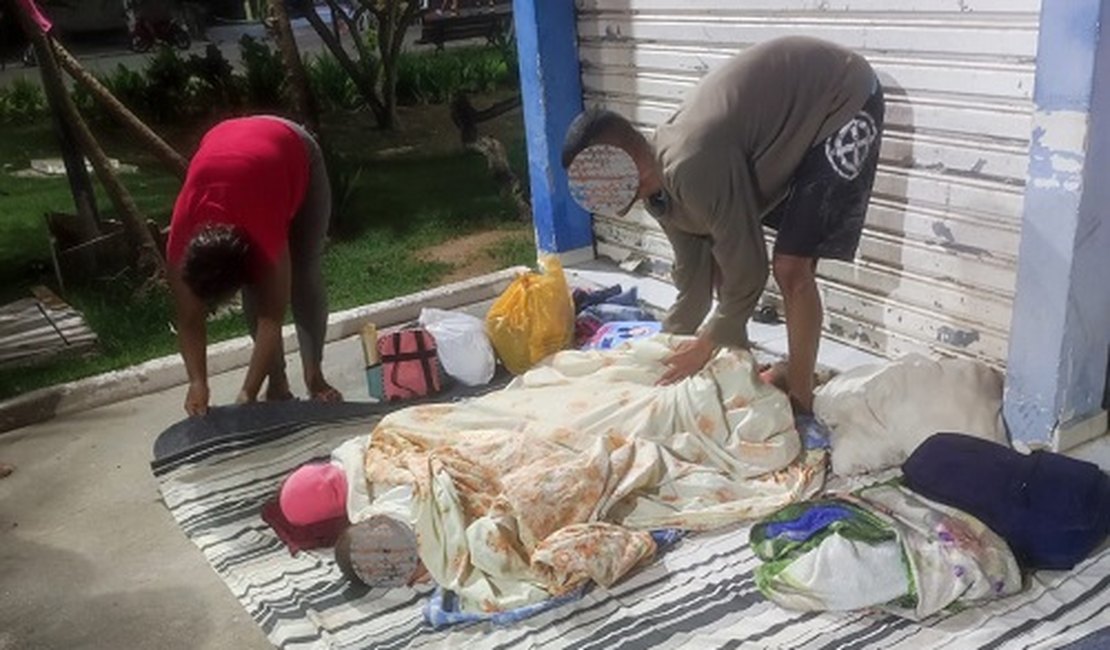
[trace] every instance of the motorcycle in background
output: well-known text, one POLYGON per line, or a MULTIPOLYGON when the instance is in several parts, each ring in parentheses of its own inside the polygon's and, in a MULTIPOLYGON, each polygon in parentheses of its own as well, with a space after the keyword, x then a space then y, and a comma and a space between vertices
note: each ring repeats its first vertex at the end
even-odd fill
POLYGON ((174 16, 175 4, 163 1, 136 2, 128 6, 128 22, 130 26, 130 46, 133 51, 141 53, 147 52, 158 42, 184 50, 188 50, 192 43, 191 35, 185 25, 174 16))
POLYGON ((188 50, 191 46, 192 40, 190 35, 183 25, 173 18, 162 20, 156 22, 138 18, 130 39, 130 46, 133 51, 140 53, 148 52, 157 43, 163 43, 177 48, 181 50, 188 50))

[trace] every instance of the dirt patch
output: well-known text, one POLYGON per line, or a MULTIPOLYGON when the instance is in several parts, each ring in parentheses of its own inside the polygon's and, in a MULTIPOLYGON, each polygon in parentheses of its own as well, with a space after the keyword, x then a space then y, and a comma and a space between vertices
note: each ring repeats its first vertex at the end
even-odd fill
POLYGON ((441 280, 445 283, 455 282, 499 270, 497 260, 488 252, 494 247, 504 241, 520 237, 520 232, 512 230, 490 230, 449 240, 438 245, 426 248, 418 252, 417 256, 421 259, 438 262, 452 266, 453 270, 441 280))

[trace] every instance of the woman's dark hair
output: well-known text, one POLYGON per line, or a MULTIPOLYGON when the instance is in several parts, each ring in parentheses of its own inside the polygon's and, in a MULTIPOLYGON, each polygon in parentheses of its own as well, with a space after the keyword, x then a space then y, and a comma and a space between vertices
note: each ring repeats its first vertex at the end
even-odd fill
POLYGON ((182 268, 183 281, 202 301, 211 306, 227 301, 247 282, 252 254, 251 244, 241 228, 222 224, 203 226, 190 240, 185 251, 182 268))

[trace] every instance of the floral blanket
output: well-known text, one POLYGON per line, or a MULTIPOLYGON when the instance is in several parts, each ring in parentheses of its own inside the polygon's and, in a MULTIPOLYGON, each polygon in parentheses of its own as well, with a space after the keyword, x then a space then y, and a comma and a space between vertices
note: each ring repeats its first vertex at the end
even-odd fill
POLYGON ((824 482, 825 452, 803 452, 786 395, 759 382, 750 353, 721 351, 700 374, 673 386, 657 386, 666 357, 682 339, 662 335, 608 351, 571 351, 560 353, 520 377, 502 391, 461 403, 411 407, 385 417, 371 434, 365 454, 365 472, 370 499, 389 494, 411 494, 412 521, 417 532, 420 556, 437 584, 457 595, 462 611, 501 611, 568 593, 591 579, 606 587, 654 554, 655 544, 647 531, 662 528, 702 530, 760 517, 819 492, 824 482))

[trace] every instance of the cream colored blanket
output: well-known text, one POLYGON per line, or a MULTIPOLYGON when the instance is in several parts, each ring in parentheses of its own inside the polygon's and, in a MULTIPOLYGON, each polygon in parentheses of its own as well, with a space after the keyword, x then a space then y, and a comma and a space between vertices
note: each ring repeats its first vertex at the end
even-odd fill
POLYGON ((699 375, 673 386, 657 386, 665 358, 681 338, 661 336, 612 351, 561 352, 519 378, 502 391, 461 403, 411 407, 385 417, 371 434, 364 462, 372 495, 412 486, 412 518, 418 535, 420 556, 437 583, 457 593, 464 611, 499 611, 566 593, 590 579, 607 586, 655 553, 654 543, 645 531, 658 528, 707 529, 761 516, 819 492, 824 480, 824 452, 803 453, 786 395, 758 381, 750 353, 721 351, 699 375))

